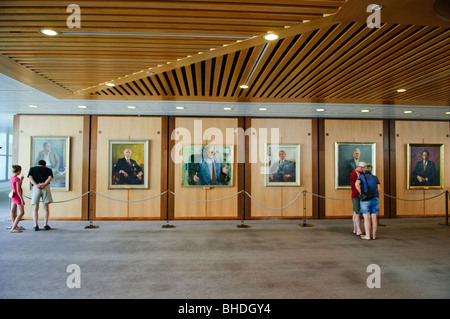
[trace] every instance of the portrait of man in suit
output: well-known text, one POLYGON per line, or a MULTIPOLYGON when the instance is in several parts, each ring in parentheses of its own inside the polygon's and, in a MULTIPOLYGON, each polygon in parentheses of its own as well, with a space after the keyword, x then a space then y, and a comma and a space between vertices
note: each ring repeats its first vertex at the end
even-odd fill
POLYGON ((373 174, 375 174, 376 161, 375 152, 376 150, 375 143, 361 143, 339 142, 335 142, 335 189, 351 189, 350 180, 350 175, 356 168, 360 162, 372 163, 373 167, 373 174))
POLYGON ((144 172, 141 166, 134 160, 131 157, 132 152, 130 148, 126 148, 123 153, 124 157, 119 159, 113 168, 113 172, 119 174, 119 179, 118 184, 143 184, 143 180, 144 172))
POLYGON ((294 162, 286 159, 286 152, 283 150, 279 150, 279 160, 273 163, 269 168, 269 182, 295 182, 295 167, 294 162))
POLYGON ((407 151, 409 157, 408 160, 408 169, 409 175, 407 188, 420 188, 424 189, 431 188, 443 188, 440 173, 442 170, 441 166, 443 161, 443 145, 423 144, 408 144, 407 151))
POLYGON ((300 186, 300 145, 296 144, 266 144, 266 167, 265 186, 300 186))
POLYGON ((43 137, 42 136, 38 137, 33 136, 31 142, 31 156, 30 167, 37 166, 39 161, 43 160, 46 162, 46 166, 52 170, 53 178, 50 186, 52 190, 69 191, 70 165, 70 137, 57 137, 53 136, 43 137))
POLYGON ((109 141, 109 183, 108 187, 111 189, 118 188, 147 188, 148 156, 148 141, 109 141))
POLYGON ((202 146, 201 151, 198 147, 185 146, 183 150, 185 161, 183 168, 183 186, 232 186, 232 154, 231 147, 227 146, 217 146, 208 145, 202 146))
POLYGON ((430 154, 428 150, 425 150, 421 152, 422 160, 417 162, 415 168, 413 172, 413 185, 418 186, 435 186, 436 172, 435 162, 429 160, 429 156, 430 154))

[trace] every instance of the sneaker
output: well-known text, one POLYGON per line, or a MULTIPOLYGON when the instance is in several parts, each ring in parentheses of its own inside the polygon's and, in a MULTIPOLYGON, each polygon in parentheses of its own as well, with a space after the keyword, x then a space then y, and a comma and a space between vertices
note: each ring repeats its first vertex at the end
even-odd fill
POLYGON ((36 225, 34 228, 33 226, 34 231, 38 231, 39 229, 38 225, 37 227, 36 225))
POLYGON ((45 227, 44 225, 44 230, 50 230, 51 229, 50 226, 46 225, 45 227))

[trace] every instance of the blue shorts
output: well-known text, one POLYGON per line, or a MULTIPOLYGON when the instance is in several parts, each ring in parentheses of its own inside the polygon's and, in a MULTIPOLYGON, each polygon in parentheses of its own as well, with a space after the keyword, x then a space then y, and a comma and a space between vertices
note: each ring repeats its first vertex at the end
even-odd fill
POLYGON ((377 214, 379 211, 379 199, 378 197, 374 197, 373 199, 366 201, 362 201, 360 202, 361 210, 361 214, 377 214))

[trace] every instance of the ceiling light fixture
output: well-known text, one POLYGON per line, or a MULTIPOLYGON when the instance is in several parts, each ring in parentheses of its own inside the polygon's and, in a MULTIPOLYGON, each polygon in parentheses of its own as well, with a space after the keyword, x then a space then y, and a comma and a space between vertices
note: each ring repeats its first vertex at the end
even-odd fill
POLYGON ((182 106, 176 106, 176 109, 179 110, 183 110, 186 108, 182 106))
POLYGON ((322 108, 319 108, 315 110, 318 112, 323 112, 326 110, 322 108))
POLYGON ((361 110, 362 113, 367 113, 371 111, 367 109, 366 109, 361 110))
POLYGON ((85 105, 79 105, 78 108, 82 109, 86 109, 88 107, 85 105))
POLYGON ((239 86, 241 87, 239 88, 243 89, 247 89, 249 86, 246 84, 244 84, 239 86))
POLYGON ((136 109, 136 106, 127 106, 128 109, 136 109))
POLYGON ((409 110, 403 111, 404 114, 410 114, 414 112, 410 110, 409 110))
POLYGON ((266 40, 271 41, 278 39, 280 37, 276 34, 272 33, 269 33, 265 35, 262 37, 266 40))
POLYGON ((257 110, 262 111, 267 111, 268 109, 264 107, 261 107, 257 110))
POLYGON ((446 115, 450 115, 450 112, 445 112, 446 115))
POLYGON ((224 107, 224 110, 232 110, 232 108, 230 107, 224 107))
POLYGON ((397 89, 397 92, 402 93, 400 92, 404 92, 407 90, 405 89, 397 89))
POLYGON ((30 108, 36 108, 39 106, 35 105, 29 105, 30 108))
POLYGON ((110 87, 114 87, 116 85, 114 83, 108 82, 104 84, 110 87))
POLYGON ((50 29, 42 29, 39 31, 43 34, 50 36, 54 36, 58 35, 58 32, 50 29))

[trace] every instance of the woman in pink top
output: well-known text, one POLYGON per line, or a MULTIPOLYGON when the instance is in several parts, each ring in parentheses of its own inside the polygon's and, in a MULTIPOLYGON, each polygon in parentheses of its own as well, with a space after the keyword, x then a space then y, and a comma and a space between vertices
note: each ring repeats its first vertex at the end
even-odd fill
POLYGON ((24 214, 24 207, 25 203, 23 198, 22 185, 23 176, 19 177, 17 176, 21 174, 21 166, 17 165, 12 165, 12 171, 13 175, 10 180, 11 187, 13 191, 13 196, 11 199, 11 219, 13 223, 11 228, 11 232, 17 233, 25 229, 22 227, 18 227, 18 224, 24 214), (16 216, 16 211, 17 207, 19 211, 19 215, 16 216))

